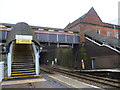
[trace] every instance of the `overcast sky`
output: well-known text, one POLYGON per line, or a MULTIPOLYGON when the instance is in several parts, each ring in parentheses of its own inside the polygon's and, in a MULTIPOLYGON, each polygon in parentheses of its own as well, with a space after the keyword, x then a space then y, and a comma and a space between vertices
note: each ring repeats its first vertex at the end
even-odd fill
POLYGON ((58 28, 63 28, 70 22, 72 22, 81 16, 89 11, 91 7, 95 7, 94 8, 102 20, 103 22, 112 23, 117 23, 118 13, 118 1, 120 1, 120 0, 0 0, 0 23, 12 23, 14 24, 18 22, 25 22, 29 24, 30 25, 40 26, 58 28))

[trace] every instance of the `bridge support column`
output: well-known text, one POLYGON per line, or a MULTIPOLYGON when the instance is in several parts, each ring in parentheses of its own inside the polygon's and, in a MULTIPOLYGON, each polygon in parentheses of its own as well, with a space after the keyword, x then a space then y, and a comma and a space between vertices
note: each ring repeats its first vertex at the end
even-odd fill
POLYGON ((57 43, 57 48, 59 48, 59 43, 57 43))
POLYGON ((72 49, 74 47, 73 43, 72 45, 72 49))

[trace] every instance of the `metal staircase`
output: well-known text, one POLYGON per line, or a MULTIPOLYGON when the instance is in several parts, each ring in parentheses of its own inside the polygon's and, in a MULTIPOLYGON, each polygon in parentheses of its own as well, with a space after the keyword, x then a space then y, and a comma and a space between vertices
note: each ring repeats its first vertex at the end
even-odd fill
POLYGON ((13 27, 8 35, 8 38, 6 40, 6 44, 8 52, 7 55, 7 75, 5 79, 17 78, 30 77, 35 77, 33 76, 38 77, 36 76, 40 77, 40 71, 39 60, 40 46, 41 46, 35 34, 31 28, 27 23, 21 22, 13 26, 13 27))
POLYGON ((8 79, 16 79, 20 78, 35 77, 40 77, 40 75, 36 75, 35 68, 35 62, 34 57, 35 57, 33 53, 34 53, 32 46, 32 44, 15 44, 14 42, 13 49, 12 61, 11 70, 11 77, 7 78, 8 79))

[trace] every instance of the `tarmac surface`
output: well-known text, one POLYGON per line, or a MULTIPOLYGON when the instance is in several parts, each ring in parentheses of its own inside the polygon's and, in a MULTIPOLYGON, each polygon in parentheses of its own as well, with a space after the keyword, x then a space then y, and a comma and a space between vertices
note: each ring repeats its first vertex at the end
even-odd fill
POLYGON ((101 90, 101 88, 94 86, 78 81, 62 75, 56 74, 44 74, 42 78, 34 78, 28 79, 16 80, 12 80, 4 81, 1 83, 2 87, 3 90, 7 88, 12 88, 10 89, 15 88, 61 88, 66 89, 64 88, 69 89, 76 89, 76 88, 80 90, 84 90, 88 89, 95 90, 101 90))

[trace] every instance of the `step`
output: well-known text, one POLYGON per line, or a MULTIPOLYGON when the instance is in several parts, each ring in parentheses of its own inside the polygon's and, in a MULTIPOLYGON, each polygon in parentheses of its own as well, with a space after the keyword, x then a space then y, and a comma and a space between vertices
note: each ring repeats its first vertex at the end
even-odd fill
POLYGON ((24 73, 35 72, 35 70, 29 70, 25 71, 16 71, 12 72, 12 74, 19 73, 24 73))
POLYGON ((15 66, 11 68, 13 69, 17 69, 28 68, 35 68, 35 66, 15 66))
POLYGON ((33 72, 35 73, 21 73, 11 74, 11 76, 22 76, 31 75, 35 75, 37 73, 33 72))
POLYGON ((33 58, 31 57, 27 58, 23 57, 21 58, 17 57, 12 59, 14 60, 12 61, 19 61, 17 60, 22 61, 27 61, 25 60, 29 61, 33 61, 33 58))
POLYGON ((34 65, 33 60, 28 61, 22 60, 12 60, 17 63, 11 63, 14 64, 32 64, 33 63, 34 65))
POLYGON ((13 63, 12 66, 16 66, 14 65, 18 66, 22 66, 31 65, 36 65, 33 63, 13 63))
POLYGON ((18 66, 16 67, 21 66, 34 66, 36 64, 31 64, 33 63, 29 64, 12 64, 12 66, 18 66))
MULTIPOLYGON (((35 62, 31 61, 33 62, 14 62, 16 61, 12 62, 12 64, 31 64, 31 63, 35 64, 35 62)), ((31 60, 32 60, 32 59, 31 58, 31 60)))
POLYGON ((35 67, 22 67, 18 68, 13 67, 12 69, 15 70, 19 70, 19 71, 23 69, 25 69, 29 70, 30 69, 31 70, 33 68, 35 69, 35 67))
MULTIPOLYGON (((21 62, 15 61, 17 62, 13 61, 12 63, 27 63, 25 62, 21 62)), ((26 62, 29 63, 36 63, 34 62, 26 62)), ((30 60, 32 60, 31 58, 30 60)))
POLYGON ((12 64, 12 67, 26 67, 29 66, 27 67, 34 66, 36 65, 34 64, 12 64))
POLYGON ((12 64, 12 66, 27 66, 30 65, 28 66, 32 65, 32 66, 36 64, 30 63, 32 64, 12 64))
POLYGON ((24 68, 20 69, 12 69, 12 72, 21 71, 26 71, 31 70, 35 70, 35 68, 24 68))
MULTIPOLYGON (((27 61, 34 62, 33 61, 33 59, 29 58, 26 59, 26 58, 21 59, 17 58, 15 58, 12 60, 17 62, 18 60, 19 62, 22 61, 20 62, 27 61)), ((26 63, 27 63, 27 62, 23 62, 26 63)), ((29 63, 30 62, 28 62, 28 63, 29 63)))
POLYGON ((14 57, 33 57, 30 55, 18 55, 20 54, 16 55, 14 53, 14 57))
POLYGON ((13 77, 5 77, 4 80, 17 79, 27 78, 34 77, 44 77, 41 75, 31 75, 27 76, 23 76, 13 77))
POLYGON ((13 70, 17 69, 16 70, 26 69, 30 69, 31 71, 31 68, 35 68, 34 69, 36 68, 34 67, 31 66, 31 67, 12 67, 13 70))
POLYGON ((35 66, 35 64, 12 64, 12 66, 35 66))

